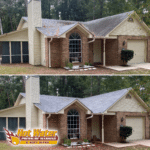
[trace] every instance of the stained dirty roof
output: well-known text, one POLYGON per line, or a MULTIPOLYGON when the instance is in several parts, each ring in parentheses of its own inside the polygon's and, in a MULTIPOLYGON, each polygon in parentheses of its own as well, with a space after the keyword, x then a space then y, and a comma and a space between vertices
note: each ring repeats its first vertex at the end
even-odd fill
MULTIPOLYGON (((94 113, 103 113, 116 102, 130 90, 132 89, 130 88, 126 89, 116 91, 103 94, 102 94, 95 96, 84 98, 80 98, 66 97, 54 96, 44 95, 40 95, 40 103, 35 103, 34 105, 43 111, 47 113, 56 113, 70 104, 76 100, 80 102, 90 110, 94 113)), ((19 93, 24 97, 27 95, 24 93, 19 93)))
MULTIPOLYGON (((36 29, 45 35, 48 36, 52 36, 56 37, 64 33, 68 30, 70 29, 78 23, 82 24, 88 31, 92 33, 97 37, 105 36, 110 32, 118 25, 124 20, 131 14, 135 11, 129 11, 131 12, 127 12, 116 15, 106 17, 90 21, 85 22, 73 21, 58 20, 52 19, 42 19, 42 27, 39 27, 36 29)), ((21 17, 26 21, 28 21, 28 17, 21 17)))

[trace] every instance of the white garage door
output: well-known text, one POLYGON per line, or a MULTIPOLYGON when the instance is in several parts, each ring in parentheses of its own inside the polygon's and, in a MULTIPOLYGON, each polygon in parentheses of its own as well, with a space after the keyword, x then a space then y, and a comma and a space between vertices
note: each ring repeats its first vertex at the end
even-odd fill
POLYGON ((129 140, 138 140, 145 139, 145 118, 143 117, 126 117, 126 126, 131 126, 133 129, 132 135, 128 138, 126 139, 129 140))
POLYGON ((147 41, 145 40, 128 40, 127 45, 127 49, 130 50, 134 50, 134 55, 133 59, 132 59, 127 63, 129 64, 133 64, 144 63, 146 60, 146 55, 147 41))

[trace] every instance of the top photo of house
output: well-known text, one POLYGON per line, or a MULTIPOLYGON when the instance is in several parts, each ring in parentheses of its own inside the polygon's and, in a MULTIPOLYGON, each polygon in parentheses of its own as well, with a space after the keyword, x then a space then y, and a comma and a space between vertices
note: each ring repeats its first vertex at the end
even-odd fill
POLYGON ((30 0, 27 5, 28 9, 28 16, 26 17, 22 16, 16 30, 11 32, 2 34, 2 30, 3 21, 0 20, 1 29, 0 42, 0 53, 1 57, 0 74, 130 74, 150 74, 150 29, 135 11, 131 11, 102 18, 89 21, 77 21, 61 20, 61 16, 59 19, 46 19, 42 18, 42 13, 41 0, 30 0))

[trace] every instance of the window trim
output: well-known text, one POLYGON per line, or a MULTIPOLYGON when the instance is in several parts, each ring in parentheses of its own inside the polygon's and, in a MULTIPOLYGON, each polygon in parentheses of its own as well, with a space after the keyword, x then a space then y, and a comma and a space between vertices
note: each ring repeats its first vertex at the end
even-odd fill
MULTIPOLYGON (((71 129, 74 130, 79 130, 79 132, 77 134, 79 134, 79 138, 80 138, 80 116, 79 112, 75 109, 70 109, 67 114, 67 131, 68 133, 67 133, 69 137, 69 132, 68 131, 70 130, 71 132, 71 129), (68 117, 70 117, 68 116, 73 117, 73 121, 74 119, 74 116, 77 116, 79 120, 79 123, 77 124, 77 121, 76 124, 72 123, 74 124, 69 124, 71 123, 68 124, 68 117), (73 114, 73 115, 68 115, 69 111, 72 111, 70 110, 74 110, 79 113, 77 115, 73 114), (68 128, 68 125, 74 125, 78 126, 77 125, 79 125, 79 128, 72 128, 68 128)), ((70 137, 70 139, 74 139, 78 139, 78 137, 74 137, 74 135, 73 134, 74 134, 76 133, 71 133, 70 132, 70 136, 71 134, 73 135, 73 138, 70 137)), ((72 121, 71 119, 70 120, 72 121)))
MULTIPOLYGON (((81 63, 82 61, 82 40, 80 34, 78 32, 74 32, 70 34, 69 38, 69 62, 70 62, 73 63, 77 63, 75 62, 81 63), (80 42, 81 45, 79 49, 81 49, 81 52, 70 52, 70 41, 80 41, 81 43, 80 42), (73 61, 71 62, 70 59, 71 58, 76 58, 74 57, 70 57, 70 54, 80 54, 81 56, 81 62, 79 61, 73 61), (73 34, 79 34, 77 35, 81 38, 79 39, 70 39, 70 38, 72 35, 73 34)), ((72 45, 72 44, 71 43, 71 45, 72 45)), ((75 44, 75 46, 76 46, 76 45, 75 44)), ((76 59, 74 59, 74 60, 75 60, 76 59)))

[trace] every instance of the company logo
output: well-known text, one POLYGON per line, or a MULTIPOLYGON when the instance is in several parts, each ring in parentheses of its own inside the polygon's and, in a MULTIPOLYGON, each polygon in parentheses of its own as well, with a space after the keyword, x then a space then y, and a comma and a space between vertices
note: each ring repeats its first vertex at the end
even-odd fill
POLYGON ((47 130, 43 131, 40 129, 34 129, 31 131, 32 130, 25 131, 22 129, 18 129, 18 131, 15 135, 13 132, 9 131, 8 130, 4 128, 8 142, 14 145, 19 145, 23 144, 28 145, 35 144, 33 145, 44 144, 55 145, 59 142, 58 141, 57 131, 49 131, 47 130))

